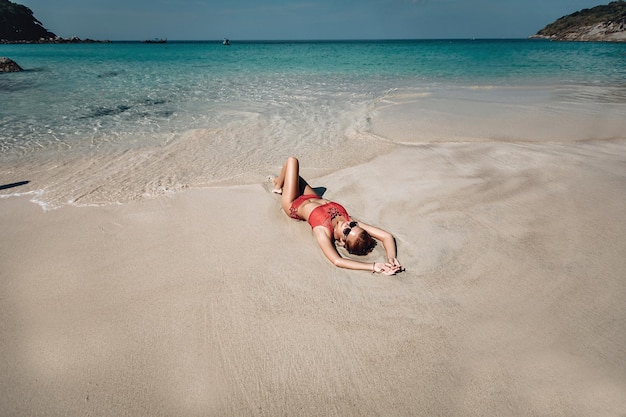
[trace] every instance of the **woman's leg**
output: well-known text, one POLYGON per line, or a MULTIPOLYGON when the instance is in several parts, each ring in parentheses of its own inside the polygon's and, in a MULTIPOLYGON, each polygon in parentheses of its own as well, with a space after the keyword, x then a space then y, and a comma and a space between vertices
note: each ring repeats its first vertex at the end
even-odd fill
POLYGON ((314 190, 312 189, 304 179, 299 176, 299 162, 297 158, 293 157, 289 157, 283 167, 279 176, 274 181, 276 189, 282 189, 281 204, 284 211, 288 214, 292 203, 295 199, 304 194, 315 194, 314 190))

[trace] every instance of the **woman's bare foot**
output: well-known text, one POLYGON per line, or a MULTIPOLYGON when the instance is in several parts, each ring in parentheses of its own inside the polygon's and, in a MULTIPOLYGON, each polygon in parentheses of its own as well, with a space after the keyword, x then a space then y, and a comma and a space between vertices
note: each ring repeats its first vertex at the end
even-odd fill
POLYGON ((268 176, 268 181, 270 181, 273 183, 274 187, 274 188, 272 191, 272 193, 278 194, 282 194, 282 187, 278 186, 278 177, 270 176, 268 176))

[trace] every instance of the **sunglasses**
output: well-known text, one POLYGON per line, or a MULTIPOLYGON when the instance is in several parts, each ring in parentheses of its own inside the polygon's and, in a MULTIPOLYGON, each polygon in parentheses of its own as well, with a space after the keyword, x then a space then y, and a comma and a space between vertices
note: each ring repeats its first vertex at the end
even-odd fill
POLYGON ((345 228, 343 231, 344 238, 345 237, 347 237, 350 233, 352 229, 358 225, 358 222, 354 221, 353 221, 349 223, 349 227, 345 228))

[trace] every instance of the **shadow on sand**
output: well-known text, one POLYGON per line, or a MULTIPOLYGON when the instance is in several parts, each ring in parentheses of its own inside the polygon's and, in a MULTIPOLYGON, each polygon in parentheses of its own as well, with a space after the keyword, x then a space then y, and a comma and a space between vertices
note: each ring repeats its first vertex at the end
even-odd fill
POLYGON ((2 185, 0 185, 0 190, 3 190, 20 186, 28 184, 31 181, 21 181, 19 182, 2 185))

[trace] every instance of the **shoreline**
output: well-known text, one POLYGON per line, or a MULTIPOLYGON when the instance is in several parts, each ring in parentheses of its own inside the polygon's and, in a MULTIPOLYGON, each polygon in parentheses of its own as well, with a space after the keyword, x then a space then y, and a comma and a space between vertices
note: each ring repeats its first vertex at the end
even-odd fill
POLYGON ((22 197, 0 199, 0 229, 6 237, 0 244, 3 333, 0 350, 5 372, 0 407, 17 415, 117 414, 134 415, 490 415, 505 414, 618 416, 626 408, 625 313, 623 307, 626 242, 625 190, 626 139, 593 141, 532 143, 482 142, 397 145, 391 152, 365 163, 309 180, 313 186, 326 188, 325 197, 339 201, 356 217, 393 232, 398 242, 398 258, 408 270, 392 278, 338 269, 330 265, 316 246, 307 223, 289 220, 280 210, 278 199, 259 184, 197 189, 116 205, 61 208, 45 212, 22 197))
POLYGON ((58 37, 54 38, 50 38, 48 39, 44 38, 36 40, 16 40, 0 39, 0 45, 5 45, 28 44, 28 45, 35 44, 82 44, 105 43, 110 43, 113 41, 107 40, 82 39, 77 37, 65 38, 58 37))
MULTIPOLYGON (((303 117, 303 130, 309 125, 313 140, 301 156, 307 178, 328 174, 352 165, 357 165, 402 146, 465 143, 575 143, 624 139, 623 89, 597 86, 564 86, 489 87, 450 86, 433 89, 400 89, 387 92, 362 103, 358 109, 347 110, 331 123, 331 141, 317 130, 317 119, 325 114, 303 117), (335 148, 330 154, 323 151, 330 146, 335 148), (346 161, 344 154, 352 154, 346 161)), ((150 135, 138 146, 139 133, 110 145, 108 138, 101 138, 102 145, 88 141, 79 141, 9 154, 5 160, 2 184, 22 182, 24 186, 0 190, 0 198, 27 194, 45 210, 53 210, 66 205, 87 206, 114 205, 181 192, 187 189, 252 184, 279 168, 282 160, 303 147, 300 138, 296 142, 287 134, 269 135, 272 131, 249 132, 248 123, 272 124, 260 114, 254 113, 223 128, 191 128, 177 132, 174 136, 150 135)))

